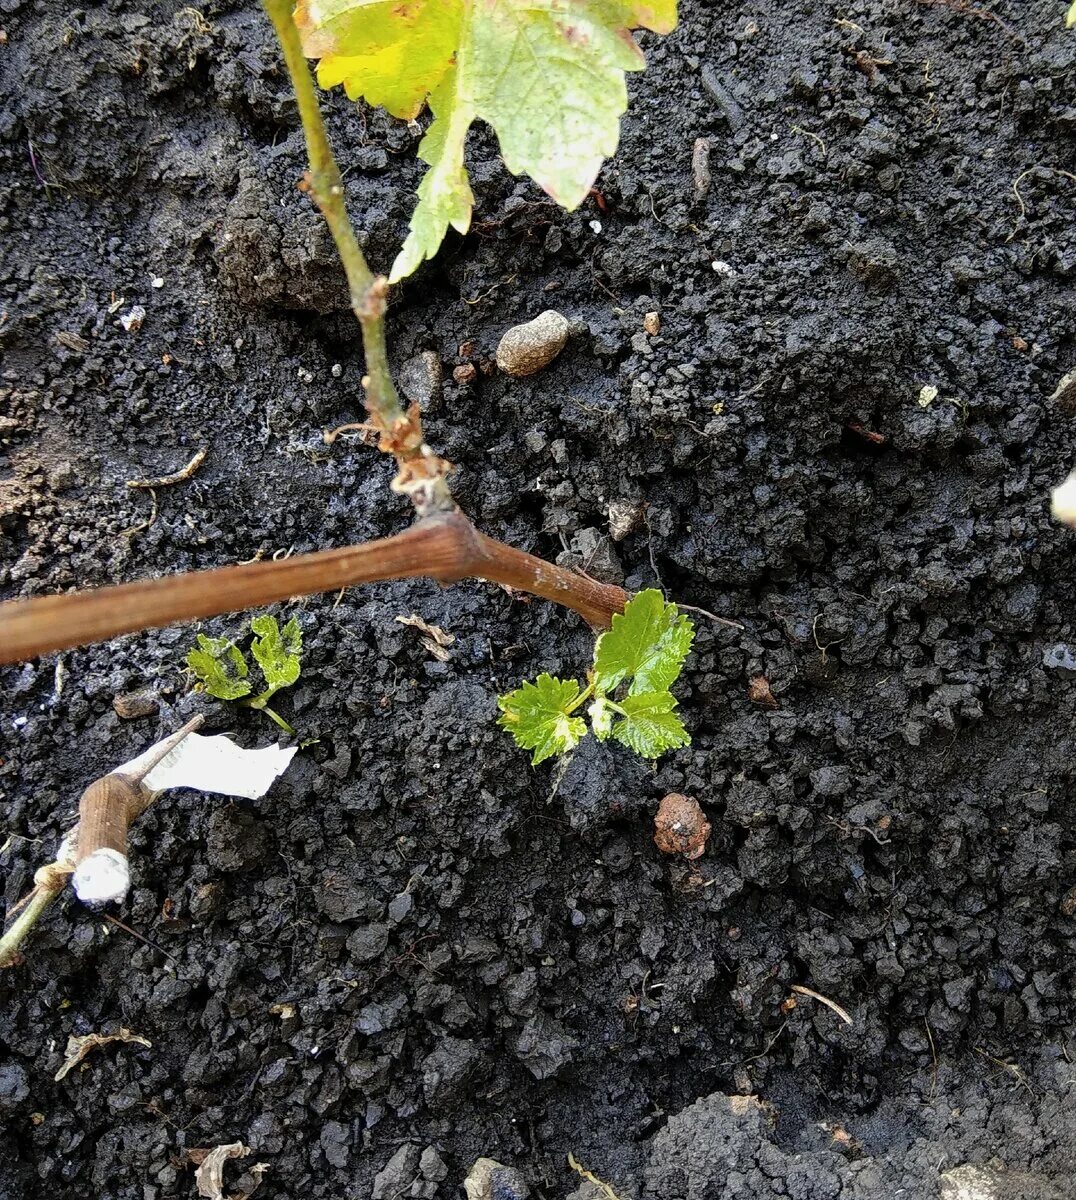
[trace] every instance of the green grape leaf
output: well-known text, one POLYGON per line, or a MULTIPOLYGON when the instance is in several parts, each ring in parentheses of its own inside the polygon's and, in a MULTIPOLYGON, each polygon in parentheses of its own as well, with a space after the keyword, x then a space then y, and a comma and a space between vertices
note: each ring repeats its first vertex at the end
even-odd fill
POLYGON ((560 680, 543 672, 533 683, 525 682, 516 690, 497 699, 502 714, 498 719, 498 725, 508 730, 521 748, 533 751, 532 765, 536 765, 550 757, 573 749, 587 732, 584 719, 571 715, 571 710, 581 695, 578 683, 573 680, 560 680))
POLYGON ((210 695, 223 700, 234 700, 247 695, 252 691, 252 686, 247 677, 249 669, 242 653, 232 641, 224 638, 212 638, 197 634, 197 647, 190 650, 186 657, 186 664, 197 678, 202 689, 210 695))
POLYGON ((669 692, 648 692, 628 696, 618 706, 626 715, 613 726, 612 736, 643 757, 655 758, 667 750, 689 745, 690 738, 680 718, 674 711, 678 702, 669 692))
MULTIPOLYGON (((293 685, 299 678, 301 669, 302 634, 296 618, 291 618, 281 630, 275 617, 268 614, 251 619, 251 629, 255 636, 250 649, 263 674, 270 694, 282 688, 293 685)), ((268 695, 263 695, 262 699, 268 699, 268 695)))
POLYGON ((610 630, 599 637, 595 648, 594 685, 598 695, 610 693, 624 680, 631 680, 630 694, 651 693, 667 693, 679 675, 694 638, 692 622, 680 613, 675 604, 667 603, 659 590, 649 589, 639 593, 627 603, 624 613, 613 616, 610 630))
POLYGON ((323 87, 342 82, 349 96, 384 106, 396 116, 414 116, 422 99, 429 95, 436 117, 419 150, 431 169, 423 183, 407 241, 393 268, 392 279, 402 278, 435 252, 450 225, 465 232, 473 203, 463 164, 463 148, 469 124, 480 118, 495 130, 506 166, 515 174, 527 174, 565 208, 574 210, 587 196, 603 161, 617 150, 620 118, 628 106, 625 72, 643 69, 645 62, 629 31, 640 26, 665 34, 675 26, 677 0, 302 0, 296 14, 306 54, 319 59, 318 78, 323 87))

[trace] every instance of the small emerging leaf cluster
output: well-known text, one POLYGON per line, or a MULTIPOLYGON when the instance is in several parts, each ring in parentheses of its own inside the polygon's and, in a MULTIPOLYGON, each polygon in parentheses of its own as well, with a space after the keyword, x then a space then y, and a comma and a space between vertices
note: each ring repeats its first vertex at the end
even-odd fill
POLYGON ((587 733, 587 722, 577 713, 589 698, 590 729, 600 741, 613 737, 643 757, 655 758, 667 750, 687 745, 691 741, 676 710, 677 702, 670 690, 680 673, 695 636, 692 622, 654 588, 638 593, 612 621, 611 629, 597 638, 592 669, 585 689, 576 680, 563 680, 544 674, 497 700, 502 714, 497 722, 509 731, 519 746, 533 752, 532 765, 574 748, 587 733))
POLYGON ((198 680, 198 687, 218 699, 238 701, 249 707, 263 711, 290 734, 295 730, 268 705, 268 701, 279 691, 296 683, 301 672, 302 632, 294 616, 281 629, 275 617, 264 615, 251 619, 250 626, 254 637, 249 648, 266 685, 256 696, 245 656, 233 640, 198 635, 196 647, 187 654, 186 663, 198 680))

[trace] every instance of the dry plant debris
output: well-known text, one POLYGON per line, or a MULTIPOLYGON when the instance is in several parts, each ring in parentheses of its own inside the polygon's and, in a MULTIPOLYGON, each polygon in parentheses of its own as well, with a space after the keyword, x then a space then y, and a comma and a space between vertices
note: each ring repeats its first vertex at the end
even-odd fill
POLYGON ((177 484, 190 479, 203 463, 208 454, 208 448, 202 448, 193 456, 187 464, 175 472, 156 478, 138 478, 126 481, 126 486, 130 489, 150 489, 177 484))
POLYGON ((56 1081, 62 1080, 73 1068, 81 1063, 96 1048, 116 1042, 135 1043, 148 1048, 152 1048, 152 1042, 126 1028, 121 1028, 117 1034, 106 1034, 70 1035, 66 1049, 63 1064, 54 1077, 56 1081))
POLYGON ((573 1153, 569 1151, 567 1158, 568 1165, 579 1175, 593 1186, 609 1200, 621 1200, 612 1187, 580 1164, 573 1153))
MULTIPOLYGON (((209 1148, 192 1148, 187 1152, 189 1160, 197 1166, 195 1180, 198 1196, 206 1200, 226 1200, 223 1188, 223 1166, 229 1160, 243 1158, 251 1153, 250 1148, 239 1142, 209 1148)), ((247 1173, 253 1178, 253 1186, 247 1191, 233 1194, 228 1200, 249 1200, 260 1184, 263 1176, 269 1169, 268 1164, 259 1162, 253 1165, 247 1173)))
POLYGON ((807 996, 823 1004, 836 1014, 843 1021, 850 1026, 854 1024, 853 1019, 843 1007, 816 991, 803 985, 791 985, 791 990, 797 994, 807 996))
POLYGON ((430 624, 416 614, 412 614, 408 616, 398 616, 394 619, 400 624, 418 629, 424 635, 421 639, 423 645, 432 656, 439 661, 444 662, 448 661, 452 655, 446 648, 454 643, 455 637, 438 626, 430 624))

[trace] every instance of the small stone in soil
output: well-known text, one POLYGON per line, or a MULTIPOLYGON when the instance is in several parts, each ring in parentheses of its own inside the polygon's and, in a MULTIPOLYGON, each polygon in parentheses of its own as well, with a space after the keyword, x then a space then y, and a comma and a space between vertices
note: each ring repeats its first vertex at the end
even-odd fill
POLYGON ((0 1066, 0 1111, 12 1111, 29 1097, 30 1089, 27 1075, 24 1069, 16 1063, 10 1062, 0 1066))
POLYGON ((431 1145, 422 1152, 419 1165, 420 1172, 425 1179, 436 1182, 444 1180, 448 1174, 448 1168, 435 1147, 431 1145))
POLYGON ((1046 668, 1056 670, 1068 677, 1076 676, 1076 655, 1069 645, 1061 643, 1044 649, 1042 661, 1046 668))
POLYGON ((435 406, 441 395, 443 372, 441 362, 437 353, 431 350, 426 350, 408 359, 403 365, 399 374, 400 389, 411 403, 417 403, 424 412, 435 406))
POLYGON ((569 322, 563 315, 553 310, 547 310, 531 321, 511 328, 502 336, 496 352, 497 366, 508 375, 519 377, 533 374, 551 363, 564 348, 569 334, 569 322))
POLYGON ((121 719, 129 720, 154 715, 159 711, 159 704, 157 698, 149 693, 124 693, 114 696, 112 702, 114 710, 121 719))
POLYGON ((663 853, 684 855, 688 860, 696 859, 703 854, 712 828, 695 798, 671 792, 662 799, 655 821, 655 844, 663 853))
POLYGON ((1049 398, 1050 402, 1058 405, 1062 411, 1070 415, 1076 412, 1076 369, 1062 376, 1056 388, 1049 398))
POLYGON ((528 1200, 531 1195, 530 1189, 520 1174, 514 1169, 488 1158, 480 1158, 475 1163, 464 1182, 464 1187, 467 1200, 528 1200))
POLYGON ((406 1194, 418 1171, 420 1152, 417 1146, 405 1144, 396 1151, 382 1170, 375 1176, 371 1195, 373 1200, 390 1200, 406 1194))
POLYGON ((386 925, 376 923, 356 929, 347 939, 347 952, 360 962, 370 962, 380 957, 387 949, 389 938, 389 931, 386 925))
POLYGON ((579 1043, 562 1026, 545 1014, 540 1014, 527 1021, 515 1040, 513 1048, 518 1058, 525 1064, 536 1079, 542 1080, 555 1076, 570 1060, 579 1043))
POLYGON ((622 500, 618 500, 609 502, 608 511, 609 532, 612 539, 617 542, 622 540, 642 524, 644 516, 644 506, 622 500))
POLYGON ((146 311, 144 307, 136 305, 128 312, 119 316, 119 322, 125 331, 129 333, 137 332, 141 328, 146 316, 146 311))

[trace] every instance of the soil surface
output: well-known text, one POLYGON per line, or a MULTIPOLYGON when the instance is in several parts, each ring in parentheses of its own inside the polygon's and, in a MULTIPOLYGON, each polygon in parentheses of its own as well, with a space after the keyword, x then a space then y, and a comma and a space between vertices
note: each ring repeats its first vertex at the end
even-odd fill
MULTIPOLYGON (((504 170, 488 130, 470 140, 476 224, 396 294, 390 329, 395 364, 425 405, 429 439, 458 466, 458 498, 485 531, 552 558, 564 552, 633 590, 647 585, 741 623, 742 631, 703 619, 679 692, 694 744, 648 768, 619 748, 583 747, 567 767, 532 768, 494 723, 496 694, 541 671, 580 673, 591 637, 576 617, 485 585, 389 584, 293 603, 307 640, 303 676, 279 706, 310 743, 262 802, 170 792, 136 826, 130 902, 96 915, 65 895, 0 982, 0 1195, 159 1200, 196 1194, 190 1150, 243 1141, 250 1153, 225 1167, 225 1194, 279 1198, 454 1197, 479 1156, 505 1163, 492 1195, 584 1200, 611 1196, 567 1166, 568 1153, 625 1200, 1071 1197, 1076 1166, 1075 536, 1049 521, 1048 491, 1072 465, 1072 406, 1053 393, 1076 362, 1076 34, 1063 30, 1064 0, 687 3, 672 37, 643 37, 651 67, 633 80, 621 147, 585 208, 571 215, 504 170), (553 306, 575 324, 567 350, 539 376, 454 381, 453 368, 490 359, 504 329, 553 306), (714 828, 706 854, 692 864, 659 853, 652 841, 656 804, 669 790, 696 796, 714 828), (127 1028, 153 1044, 109 1045, 55 1083, 68 1037, 127 1028), (443 663, 397 617, 415 613, 456 637, 443 663), (847 1009, 849 1022, 792 985, 807 987, 847 1009)), ((1 0, 0 586, 14 597, 362 541, 406 527, 406 504, 386 489, 392 467, 356 440, 324 446, 322 429, 360 417, 361 351, 328 235, 296 183, 306 161, 286 81, 256 5, 1 0), (203 446, 210 454, 194 478, 149 497, 124 481, 174 471, 203 446)), ((129 637, 4 672, 0 731, 3 898, 14 905, 71 822, 81 789, 197 711, 254 746, 277 734, 263 715, 193 694, 183 668, 190 627, 129 637), (121 720, 112 699, 136 691, 157 697, 157 714, 121 720)), ((327 103, 354 213, 376 268, 390 264, 413 206, 418 130, 332 96, 327 103)), ((238 616, 205 623, 206 633, 240 635, 238 616)))

